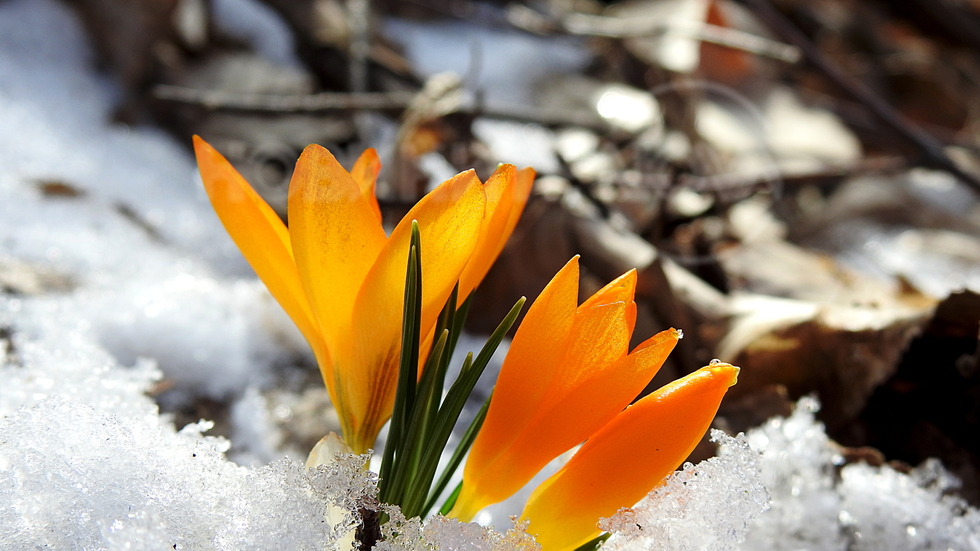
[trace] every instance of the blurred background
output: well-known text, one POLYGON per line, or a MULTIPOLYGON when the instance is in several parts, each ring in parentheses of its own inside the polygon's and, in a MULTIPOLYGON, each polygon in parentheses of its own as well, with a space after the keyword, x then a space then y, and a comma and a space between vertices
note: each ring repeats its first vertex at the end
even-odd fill
MULTIPOLYGON (((650 389, 719 358, 743 368, 715 423, 728 432, 744 431, 790 409, 800 396, 815 395, 823 406, 817 416, 840 447, 841 461, 888 465, 904 472, 933 456, 962 481, 960 496, 980 505, 980 111, 980 3, 970 1, 736 0, 563 0, 478 2, 467 0, 6 0, 1 2, 6 56, 0 68, 0 115, 10 126, 35 90, 62 94, 48 110, 83 110, 87 91, 54 79, 19 88, 19 75, 54 55, 68 66, 98 74, 100 118, 117 129, 155 128, 154 138, 185 149, 172 179, 190 181, 189 138, 198 133, 224 154, 283 217, 291 169, 304 145, 319 142, 349 167, 365 146, 378 149, 384 165, 377 188, 386 224, 392 225, 428 188, 469 167, 485 179, 500 162, 536 168, 539 179, 517 231, 476 295, 467 329, 474 334, 487 334, 521 294, 532 299, 571 255, 582 254, 583 298, 631 267, 639 271, 637 342, 669 326, 681 328, 686 335, 650 389), (44 43, 64 41, 84 54, 51 54, 44 43)), ((324 433, 322 385, 301 343, 292 355, 270 354, 289 393, 266 381, 254 388, 297 449, 307 449, 324 433)), ((217 274, 247 273, 229 245, 191 228, 175 215, 165 197, 119 192, 110 209, 157 242, 171 242, 210 258, 217 274)), ((0 250, 0 285, 6 293, 63 292, 85 276, 58 274, 59 258, 8 235, 0 250)), ((179 395, 164 350, 156 354, 167 376, 156 389, 160 403, 181 424, 201 418, 232 420, 244 395, 228 391, 179 395)), ((30 174, 40 202, 71 213, 93 190, 69 177, 51 178, 19 162, 22 133, 4 138, 8 166, 30 174)), ((107 346, 120 357, 147 355, 155 345, 129 351, 124 336, 132 320, 123 316, 105 321, 107 346)), ((141 171, 139 161, 128 161, 130 174, 141 171)), ((694 459, 712 454, 706 442, 694 459)), ((95 164, 119 160, 108 153, 95 164)))

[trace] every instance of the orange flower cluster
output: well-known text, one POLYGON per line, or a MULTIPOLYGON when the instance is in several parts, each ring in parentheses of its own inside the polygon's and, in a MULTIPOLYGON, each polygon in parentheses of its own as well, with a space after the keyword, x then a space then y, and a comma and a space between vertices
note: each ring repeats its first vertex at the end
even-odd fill
MULTIPOLYGON (((196 136, 194 145, 205 188, 220 219, 253 268, 305 336, 313 350, 341 422, 346 444, 359 454, 369 449, 392 411, 399 362, 406 264, 413 219, 420 223, 423 280, 421 333, 429 343, 439 313, 458 281, 460 303, 478 285, 510 236, 529 196, 535 173, 503 164, 483 185, 471 170, 453 177, 422 198, 387 236, 373 188, 381 165, 374 150, 367 150, 348 173, 327 150, 313 144, 302 152, 289 186, 289 229, 229 163, 209 145, 196 136)), ((483 508, 515 493, 550 461, 584 441, 577 454, 533 492, 522 514, 546 551, 570 551, 599 535, 596 522, 639 500, 681 464, 707 430, 727 389, 736 382, 738 367, 715 362, 629 405, 657 372, 681 336, 674 328, 660 333, 628 351, 636 319, 636 271, 629 271, 578 305, 579 266, 576 256, 555 276, 527 312, 505 359, 488 413, 465 465, 463 487, 451 515, 467 521, 483 508)))
POLYGON ((373 149, 366 150, 348 173, 327 150, 317 145, 307 146, 298 161, 290 183, 288 202, 289 229, 223 156, 197 136, 193 142, 202 179, 215 211, 253 269, 303 333, 313 350, 330 395, 340 419, 345 443, 359 454, 369 449, 392 412, 399 360, 405 273, 412 220, 419 222, 423 250, 422 335, 428 335, 458 280, 460 285, 460 303, 478 285, 510 236, 530 193, 534 172, 503 164, 483 185, 472 170, 453 177, 422 198, 387 236, 381 224, 381 216, 374 190, 380 163, 373 149))
POLYGON ((577 306, 579 274, 577 257, 566 263, 529 309, 514 338, 502 368, 487 417, 466 461, 462 490, 451 515, 468 521, 482 508, 505 499, 525 485, 546 463, 580 443, 585 442, 568 463, 533 492, 521 516, 530 520, 529 530, 546 551, 574 549, 598 535, 597 520, 614 514, 619 508, 633 505, 682 463, 706 432, 728 387, 734 384, 739 369, 728 364, 714 363, 670 384, 628 406, 654 376, 681 336, 674 328, 660 333, 628 352, 637 314, 634 299, 636 272, 631 270, 605 287, 577 306))

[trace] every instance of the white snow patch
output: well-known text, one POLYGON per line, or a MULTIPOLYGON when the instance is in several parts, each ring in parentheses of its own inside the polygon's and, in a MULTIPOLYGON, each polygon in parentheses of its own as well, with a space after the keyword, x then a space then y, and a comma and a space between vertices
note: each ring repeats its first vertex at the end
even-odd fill
POLYGON ((804 398, 789 418, 775 418, 746 435, 751 448, 761 453, 758 460, 762 481, 772 497, 770 509, 756 518, 741 549, 757 551, 834 550, 980 550, 980 512, 959 499, 944 494, 955 482, 936 460, 927 462, 907 476, 886 466, 874 467, 858 463, 838 468, 843 460, 814 416, 817 406, 815 399, 804 398))
POLYGON ((734 551, 747 532, 751 520, 769 507, 769 496, 761 481, 757 460, 758 454, 750 449, 744 436, 733 438, 717 430, 712 430, 712 440, 721 443, 720 455, 695 465, 688 463, 634 507, 622 510, 611 518, 600 521, 601 528, 614 534, 602 547, 611 551, 649 549, 685 551, 692 550, 734 551))

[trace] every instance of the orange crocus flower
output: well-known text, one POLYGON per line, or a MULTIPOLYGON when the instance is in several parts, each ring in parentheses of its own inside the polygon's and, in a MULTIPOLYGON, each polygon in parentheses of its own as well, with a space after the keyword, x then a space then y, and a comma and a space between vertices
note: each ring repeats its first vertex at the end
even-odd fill
POLYGON ((545 551, 573 550, 601 534, 596 522, 601 518, 611 516, 621 508, 634 505, 676 469, 691 453, 709 427, 728 388, 736 383, 739 368, 720 362, 702 368, 661 388, 633 404, 588 439, 562 469, 539 485, 530 496, 521 516, 530 520, 529 529, 545 551))
POLYGON ((509 497, 527 483, 548 462, 578 444, 587 441, 564 468, 537 488, 522 516, 530 520, 529 532, 538 536, 546 551, 572 549, 599 534, 596 524, 601 516, 610 516, 621 507, 633 505, 685 459, 707 429, 728 386, 732 385, 737 368, 711 366, 673 383, 627 407, 659 369, 681 335, 674 328, 657 334, 627 353, 635 321, 635 271, 629 271, 577 306, 579 272, 577 256, 559 271, 530 308, 512 342, 500 374, 487 417, 467 459, 461 492, 451 515, 469 521, 480 509, 509 497))
POLYGON ((326 149, 312 144, 303 151, 291 179, 288 198, 289 228, 220 153, 195 135, 194 146, 203 182, 215 211, 251 266, 306 338, 312 348, 341 423, 345 442, 356 454, 368 451, 392 410, 398 370, 406 263, 413 219, 419 222, 422 245, 422 335, 429 333, 458 280, 461 301, 479 284, 514 228, 529 195, 534 173, 529 168, 518 172, 512 165, 502 165, 483 185, 471 169, 444 182, 420 200, 387 236, 381 224, 381 214, 373 188, 381 165, 373 148, 365 151, 348 173, 326 149))

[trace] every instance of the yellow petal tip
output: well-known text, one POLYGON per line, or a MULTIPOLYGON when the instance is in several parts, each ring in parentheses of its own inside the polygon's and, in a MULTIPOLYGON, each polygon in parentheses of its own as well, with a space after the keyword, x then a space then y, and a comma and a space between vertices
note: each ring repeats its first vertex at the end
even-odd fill
POLYGON ((704 370, 708 370, 720 378, 728 378, 729 380, 726 386, 730 387, 736 384, 740 368, 731 364, 715 359, 710 362, 709 365, 702 368, 704 370))

